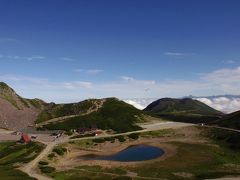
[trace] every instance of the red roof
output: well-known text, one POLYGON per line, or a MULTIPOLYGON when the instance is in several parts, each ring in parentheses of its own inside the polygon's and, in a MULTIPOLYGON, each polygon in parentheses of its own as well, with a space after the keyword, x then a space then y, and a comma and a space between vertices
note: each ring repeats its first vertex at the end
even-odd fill
POLYGON ((96 132, 95 130, 95 134, 100 134, 104 133, 100 130, 97 130, 96 132))
POLYGON ((25 143, 29 143, 31 140, 30 136, 28 134, 24 133, 23 133, 21 138, 21 142, 22 141, 25 143))

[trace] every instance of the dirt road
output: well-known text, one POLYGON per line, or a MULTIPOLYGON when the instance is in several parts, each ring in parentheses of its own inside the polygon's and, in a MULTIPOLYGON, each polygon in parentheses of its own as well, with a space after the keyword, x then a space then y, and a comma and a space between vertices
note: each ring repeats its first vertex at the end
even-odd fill
POLYGON ((70 139, 68 137, 64 137, 66 138, 58 139, 56 141, 48 143, 43 151, 32 161, 23 166, 20 170, 26 173, 30 176, 40 180, 50 180, 51 178, 44 175, 37 171, 37 167, 39 162, 42 159, 50 153, 51 153, 53 148, 58 144, 60 144, 70 139))

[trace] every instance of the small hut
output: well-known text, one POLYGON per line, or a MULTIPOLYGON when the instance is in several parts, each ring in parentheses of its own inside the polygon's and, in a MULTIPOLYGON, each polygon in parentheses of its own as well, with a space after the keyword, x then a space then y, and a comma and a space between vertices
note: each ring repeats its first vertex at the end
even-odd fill
POLYGON ((26 133, 22 133, 22 134, 21 138, 19 142, 21 143, 25 143, 26 144, 30 142, 31 140, 30 136, 26 133))

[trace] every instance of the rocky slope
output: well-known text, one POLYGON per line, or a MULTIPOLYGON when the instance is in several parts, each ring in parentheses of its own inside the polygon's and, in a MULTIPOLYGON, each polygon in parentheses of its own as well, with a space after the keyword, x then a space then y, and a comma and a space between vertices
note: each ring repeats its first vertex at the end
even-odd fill
POLYGON ((28 126, 30 126, 34 125, 34 123, 37 117, 43 108, 45 104, 46 103, 41 100, 37 99, 26 99, 21 97, 11 88, 6 84, 2 82, 0 82, 0 128, 4 128, 12 130, 17 130, 25 128, 28 126))

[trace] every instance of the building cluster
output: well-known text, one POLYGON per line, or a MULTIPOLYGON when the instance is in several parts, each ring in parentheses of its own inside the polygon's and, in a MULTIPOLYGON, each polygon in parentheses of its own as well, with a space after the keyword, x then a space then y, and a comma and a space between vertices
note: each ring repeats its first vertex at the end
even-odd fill
POLYGON ((92 134, 96 136, 97 136, 103 133, 103 131, 95 127, 90 128, 82 127, 77 129, 76 128, 76 132, 83 135, 86 134, 92 134))

